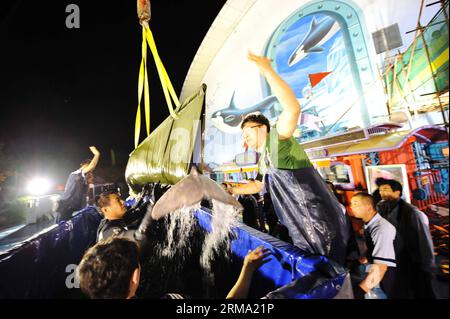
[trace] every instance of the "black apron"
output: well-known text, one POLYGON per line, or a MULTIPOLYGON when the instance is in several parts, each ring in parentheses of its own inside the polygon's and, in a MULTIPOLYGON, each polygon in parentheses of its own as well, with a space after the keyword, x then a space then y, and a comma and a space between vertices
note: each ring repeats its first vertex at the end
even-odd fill
POLYGON ((296 169, 277 169, 269 165, 264 180, 266 191, 270 193, 275 211, 281 223, 287 228, 295 246, 309 253, 324 255, 341 265, 345 264, 348 242, 350 233, 349 229, 350 225, 341 205, 327 187, 325 183, 315 169, 311 167, 296 169))

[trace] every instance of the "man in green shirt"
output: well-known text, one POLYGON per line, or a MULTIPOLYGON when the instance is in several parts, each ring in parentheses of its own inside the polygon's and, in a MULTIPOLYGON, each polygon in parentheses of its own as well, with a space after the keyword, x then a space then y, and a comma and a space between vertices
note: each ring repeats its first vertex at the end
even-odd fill
POLYGON ((241 126, 243 138, 248 148, 253 149, 261 154, 258 165, 259 171, 259 180, 252 181, 244 185, 228 189, 231 194, 254 194, 264 190, 270 193, 275 211, 280 221, 288 230, 294 244, 309 253, 325 255, 343 265, 347 255, 347 243, 350 235, 351 229, 343 209, 314 168, 300 144, 293 138, 301 112, 300 106, 294 93, 285 81, 273 70, 270 59, 249 53, 248 59, 256 65, 268 83, 283 109, 275 126, 271 128, 268 119, 262 115, 251 114, 245 118, 241 126))

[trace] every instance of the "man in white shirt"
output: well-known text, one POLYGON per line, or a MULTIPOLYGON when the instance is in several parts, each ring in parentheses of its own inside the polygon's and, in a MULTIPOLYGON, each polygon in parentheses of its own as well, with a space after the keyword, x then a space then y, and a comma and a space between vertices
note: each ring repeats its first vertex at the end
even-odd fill
MULTIPOLYGON (((366 257, 361 259, 362 263, 371 263, 370 269, 366 277, 358 285, 361 290, 367 293, 379 284, 386 295, 390 298, 390 293, 393 285, 396 265, 396 259, 394 247, 394 242, 396 235, 396 230, 394 226, 377 213, 374 199, 371 195, 364 193, 357 193, 351 200, 351 208, 354 216, 363 220, 367 249, 366 257)), ((356 291, 354 295, 359 295, 356 291)))

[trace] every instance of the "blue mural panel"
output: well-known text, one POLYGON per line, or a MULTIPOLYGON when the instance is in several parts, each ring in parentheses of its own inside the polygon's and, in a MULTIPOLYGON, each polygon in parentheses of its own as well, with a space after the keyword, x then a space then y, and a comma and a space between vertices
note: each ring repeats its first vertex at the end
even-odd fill
POLYGON ((345 117, 336 124, 337 114, 342 113, 358 96, 358 91, 354 81, 351 66, 352 60, 348 53, 350 51, 345 42, 345 30, 335 16, 324 13, 318 13, 299 18, 286 29, 278 38, 275 45, 275 49, 271 51, 275 64, 276 70, 291 87, 294 91, 301 105, 303 114, 299 122, 299 140, 303 141, 322 136, 326 133, 332 133, 344 130, 349 127, 360 125, 360 114, 354 114, 350 117, 345 117), (310 81, 310 76, 331 71, 316 85, 310 81))
MULTIPOLYGON (((267 35, 259 53, 273 59, 274 68, 293 90, 301 106, 302 113, 294 136, 301 142, 307 141, 343 132, 356 127, 364 127, 369 126, 373 116, 379 117, 382 112, 376 111, 374 107, 367 108, 367 100, 385 106, 382 87, 374 86, 377 80, 372 69, 372 57, 369 52, 368 45, 371 40, 370 33, 365 32, 365 26, 362 13, 356 5, 330 0, 317 3, 313 1, 300 7, 279 23, 267 35), (316 82, 311 79, 320 77, 316 82)), ((260 84, 259 88, 252 83, 238 80, 228 81, 222 78, 214 77, 207 102, 204 161, 213 169, 225 164, 233 162, 235 156, 244 151, 240 128, 243 118, 248 114, 258 112, 264 114, 274 125, 283 109, 265 81, 258 73, 260 84)), ((253 79, 243 65, 238 64, 233 69, 245 79, 253 79)))

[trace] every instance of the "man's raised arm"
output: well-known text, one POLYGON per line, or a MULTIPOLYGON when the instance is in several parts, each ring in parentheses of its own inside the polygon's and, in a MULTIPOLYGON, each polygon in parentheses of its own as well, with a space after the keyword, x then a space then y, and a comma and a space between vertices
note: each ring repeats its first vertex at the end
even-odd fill
POLYGON ((89 148, 90 150, 94 155, 93 159, 90 161, 89 165, 82 169, 83 170, 83 174, 85 174, 93 170, 96 166, 99 160, 100 154, 100 153, 95 146, 90 146, 89 148))
POLYGON ((248 59, 256 64, 256 65, 269 84, 274 94, 279 101, 283 110, 278 119, 277 124, 277 129, 280 139, 287 139, 291 137, 296 129, 299 118, 301 112, 300 105, 294 93, 287 83, 274 71, 271 64, 271 60, 265 57, 255 55, 250 52, 248 54, 248 59))

